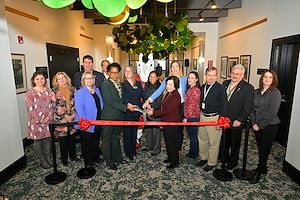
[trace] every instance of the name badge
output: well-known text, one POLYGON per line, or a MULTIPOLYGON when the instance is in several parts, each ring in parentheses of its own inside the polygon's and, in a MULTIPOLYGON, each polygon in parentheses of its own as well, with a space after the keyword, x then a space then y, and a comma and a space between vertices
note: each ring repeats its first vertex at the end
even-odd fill
POLYGON ((205 109, 205 103, 202 103, 202 109, 205 109))

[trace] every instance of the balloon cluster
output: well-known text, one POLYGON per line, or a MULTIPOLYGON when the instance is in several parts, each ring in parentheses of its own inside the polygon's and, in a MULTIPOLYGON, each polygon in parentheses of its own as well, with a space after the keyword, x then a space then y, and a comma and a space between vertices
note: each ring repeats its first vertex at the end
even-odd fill
MULTIPOLYGON (((81 0, 82 3, 86 8, 91 9, 96 9, 100 14, 109 19, 109 23, 114 24, 121 24, 125 22, 128 18, 128 22, 134 22, 137 20, 137 16, 136 12, 132 12, 132 14, 130 13, 130 9, 134 10, 138 9, 144 5, 147 1, 148 0, 81 0)), ((76 0, 42 0, 43 3, 49 7, 54 8, 56 9, 65 7, 70 5, 74 3, 76 0)), ((167 3, 172 1, 174 0, 156 0, 160 2, 167 3)))

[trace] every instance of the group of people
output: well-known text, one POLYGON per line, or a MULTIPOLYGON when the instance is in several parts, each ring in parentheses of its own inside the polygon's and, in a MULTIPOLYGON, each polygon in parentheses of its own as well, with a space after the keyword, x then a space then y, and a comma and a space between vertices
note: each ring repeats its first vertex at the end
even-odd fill
MULTIPOLYGON (((47 89, 45 76, 40 72, 35 72, 31 79, 33 88, 28 90, 26 94, 26 100, 28 111, 28 138, 34 140, 34 150, 38 157, 43 168, 51 167, 49 123, 63 123, 77 121, 81 118, 92 120, 115 120, 138 121, 141 114, 137 108, 146 110, 148 120, 154 121, 177 122, 215 121, 221 116, 227 116, 231 121, 231 125, 222 138, 222 129, 216 126, 185 126, 190 140, 190 147, 186 156, 193 159, 199 159, 197 165, 207 172, 212 170, 217 164, 219 156, 219 149, 225 149, 226 169, 231 170, 238 166, 240 144, 242 136, 242 131, 246 123, 249 118, 256 137, 259 154, 259 162, 250 183, 257 183, 263 174, 267 174, 267 161, 280 121, 277 115, 281 100, 281 94, 277 88, 278 80, 276 73, 271 70, 266 70, 261 76, 258 89, 254 90, 253 86, 244 81, 245 68, 240 64, 233 66, 231 73, 231 79, 225 81, 221 84, 217 82, 217 67, 208 67, 205 72, 206 82, 200 87, 198 72, 190 71, 187 77, 182 75, 182 69, 179 62, 175 61, 171 63, 169 76, 160 82, 156 71, 151 71, 144 88, 136 79, 135 70, 130 66, 125 66, 123 81, 120 81, 121 66, 117 63, 110 63, 105 59, 101 64, 103 72, 98 72, 93 69, 93 58, 87 54, 83 59, 84 70, 75 74, 73 81, 74 89, 68 74, 59 71, 52 79, 53 90, 47 89), (226 137, 226 144, 220 141, 226 137)), ((102 164, 101 153, 108 167, 113 170, 117 170, 117 164, 129 162, 122 157, 120 141, 121 126, 90 126, 88 130, 81 134, 86 134, 87 147, 86 152, 88 165, 102 164), (102 137, 102 145, 99 144, 102 137)), ((167 125, 162 128, 167 153, 167 157, 163 162, 168 164, 165 168, 170 169, 179 167, 179 158, 182 153, 183 135, 183 126, 167 125)), ((56 127, 55 133, 59 139, 62 164, 67 165, 69 156, 71 160, 80 160, 76 155, 74 137, 75 129, 71 127, 56 127)), ((146 143, 143 149, 150 152, 153 157, 161 152, 160 126, 144 126, 144 132, 146 143)), ((136 155, 137 126, 125 126, 123 130, 124 152, 127 158, 132 161, 136 155)))

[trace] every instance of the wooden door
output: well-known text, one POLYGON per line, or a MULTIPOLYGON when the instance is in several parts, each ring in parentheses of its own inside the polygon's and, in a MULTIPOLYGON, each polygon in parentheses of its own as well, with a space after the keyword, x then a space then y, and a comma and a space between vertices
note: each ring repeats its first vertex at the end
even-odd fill
MULTIPOLYGON (((47 50, 48 62, 49 70, 50 82, 52 82, 52 79, 56 73, 61 71, 65 72, 73 81, 74 74, 80 70, 79 55, 79 49, 70 47, 53 44, 47 43, 46 46, 47 46, 47 50)), ((50 84, 52 88, 52 83, 50 83, 50 84)))
POLYGON ((280 144, 286 147, 287 143, 292 108, 294 92, 296 77, 300 46, 300 35, 293 36, 283 38, 274 39, 272 44, 272 48, 270 68, 276 72, 278 76, 279 82, 279 89, 282 95, 282 100, 278 115, 281 121, 281 123, 277 134, 276 139, 280 144))

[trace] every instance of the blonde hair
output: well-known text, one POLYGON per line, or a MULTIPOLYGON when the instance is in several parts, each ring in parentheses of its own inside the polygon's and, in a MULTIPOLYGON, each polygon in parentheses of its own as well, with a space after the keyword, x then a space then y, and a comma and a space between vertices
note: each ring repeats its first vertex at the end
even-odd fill
POLYGON ((69 76, 64 72, 60 71, 62 72, 57 72, 55 76, 53 77, 52 82, 53 87, 58 88, 58 86, 57 79, 58 75, 62 75, 66 78, 67 82, 67 86, 71 89, 72 87, 71 80, 69 76))
POLYGON ((169 75, 169 76, 173 76, 175 74, 172 74, 172 65, 176 63, 178 64, 180 70, 179 75, 179 77, 182 77, 183 76, 182 72, 182 68, 179 62, 180 61, 175 60, 177 61, 173 61, 170 66, 169 75))
POLYGON ((128 65, 124 67, 124 69, 123 82, 127 81, 127 78, 125 76, 125 70, 126 68, 130 68, 132 70, 133 76, 132 78, 133 80, 134 85, 136 85, 136 75, 135 70, 132 66, 128 65))
POLYGON ((84 79, 85 79, 87 75, 92 75, 93 81, 93 86, 95 83, 95 77, 92 72, 84 72, 81 77, 81 85, 84 86, 85 84, 84 83, 84 79))

